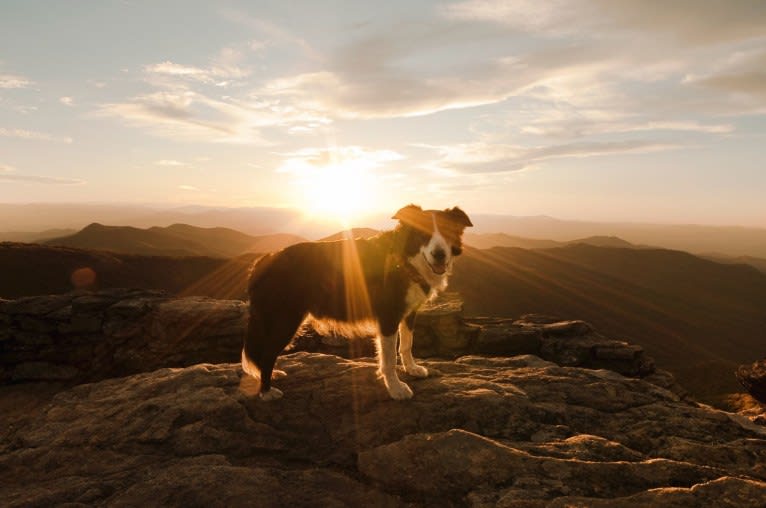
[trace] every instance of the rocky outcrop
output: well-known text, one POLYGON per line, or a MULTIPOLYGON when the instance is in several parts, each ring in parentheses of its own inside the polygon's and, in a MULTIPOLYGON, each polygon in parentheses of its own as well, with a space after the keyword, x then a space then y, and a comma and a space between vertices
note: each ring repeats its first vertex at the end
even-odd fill
POLYGON ((753 398, 766 405, 766 359, 763 359, 748 365, 740 365, 736 372, 736 377, 742 385, 750 394, 753 398))
POLYGON ((627 376, 643 377, 655 373, 655 365, 653 360, 645 354, 641 346, 606 337, 599 333, 588 323, 578 320, 563 321, 553 317, 530 314, 517 319, 495 318, 469 318, 466 323, 480 328, 468 350, 475 354, 510 356, 522 354, 533 354, 563 366, 577 366, 596 369, 609 369, 627 376))
POLYGON ((140 372, 151 371, 161 367, 185 366, 203 362, 233 362, 239 357, 247 314, 246 303, 236 300, 218 300, 202 297, 172 298, 161 292, 142 290, 113 289, 96 292, 30 297, 13 300, 0 300, 0 382, 45 381, 83 382, 140 372))
POLYGON ((375 361, 301 352, 281 357, 277 366, 288 374, 276 383, 286 394, 281 400, 265 404, 256 397, 257 385, 234 364, 199 365, 80 385, 56 395, 46 407, 25 413, 0 432, 0 496, 5 506, 48 506, 71 503, 101 506, 304 506, 667 506, 766 506, 766 443, 764 430, 732 415, 681 400, 676 394, 644 379, 629 378, 610 371, 563 367, 531 355, 504 358, 465 356, 453 361, 424 361, 433 376, 423 379, 402 378, 411 384, 416 396, 405 402, 391 400, 376 375, 375 361))
MULTIPOLYGON (((238 300, 218 300, 202 297, 174 298, 158 291, 115 289, 95 292, 33 297, 0 301, 0 382, 61 381, 71 384, 154 370, 163 367, 181 367, 203 362, 213 363, 238 361, 247 317, 247 304, 238 300)), ((463 317, 463 304, 458 295, 450 292, 420 311, 416 320, 414 353, 418 357, 454 358, 468 354, 508 356, 533 354, 561 365, 609 369, 629 376, 645 376, 654 372, 654 365, 640 347, 601 336, 584 321, 562 321, 547 316, 527 315, 520 319, 463 317)), ((372 336, 354 339, 320 334, 308 325, 299 332, 289 350, 329 353, 349 358, 375 356, 372 336)))
MULTIPOLYGON (((578 320, 562 320, 556 317, 533 314, 525 315, 518 319, 512 318, 482 317, 463 318, 463 301, 457 293, 446 293, 433 302, 427 303, 417 314, 415 325, 414 355, 419 358, 435 357, 454 358, 468 354, 503 356, 532 354, 560 365, 612 370, 628 376, 643 377, 655 372, 654 361, 645 354, 642 347, 606 337, 600 334, 588 323, 578 320)), ((309 328, 304 328, 292 345, 291 351, 321 352, 351 358, 375 355, 371 336, 350 341, 344 337, 324 336, 309 328)))

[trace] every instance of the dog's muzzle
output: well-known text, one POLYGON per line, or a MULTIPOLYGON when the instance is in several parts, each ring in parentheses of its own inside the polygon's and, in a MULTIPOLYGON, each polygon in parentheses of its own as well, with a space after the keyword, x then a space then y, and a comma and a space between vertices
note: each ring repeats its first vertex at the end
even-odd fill
POLYGON ((429 262, 428 257, 423 252, 423 257, 427 264, 435 274, 440 275, 444 274, 447 270, 447 266, 446 262, 438 263, 433 263, 429 262))

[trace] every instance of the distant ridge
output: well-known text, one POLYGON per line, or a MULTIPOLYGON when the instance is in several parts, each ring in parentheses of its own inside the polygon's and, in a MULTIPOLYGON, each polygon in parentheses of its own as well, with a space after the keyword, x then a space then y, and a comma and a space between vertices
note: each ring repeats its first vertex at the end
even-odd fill
MULTIPOLYGON (((92 222, 145 228, 179 223, 202 227, 226 227, 252 235, 260 235, 284 232, 312 239, 325 237, 334 232, 337 226, 309 217, 295 209, 267 207, 229 207, 189 206, 170 208, 123 204, 114 205, 79 203, 42 203, 22 204, 0 203, 0 231, 40 231, 56 228, 79 229, 92 222)), ((556 219, 549 216, 517 216, 501 214, 485 214, 465 208, 475 226, 468 233, 501 233, 521 238, 563 242, 598 236, 616 236, 635 245, 649 245, 701 254, 718 253, 731 257, 746 256, 766 258, 766 224, 748 227, 683 224, 660 224, 637 222, 598 222, 556 219)), ((390 229, 395 224, 390 218, 392 212, 371 214, 356 222, 382 230, 390 229)), ((25 238, 0 236, 1 240, 30 241, 25 238)), ((528 245, 499 245, 537 248, 528 245)))
POLYGON ((600 247, 629 248, 636 248, 637 246, 627 241, 615 236, 608 236, 598 235, 566 242, 568 244, 583 244, 600 247))
POLYGON ((644 248, 633 244, 616 236, 599 235, 587 237, 570 241, 557 241, 545 239, 529 238, 502 233, 476 234, 466 233, 464 236, 464 244, 481 249, 486 249, 494 247, 515 247, 527 249, 545 249, 577 244, 584 244, 602 247, 629 248, 644 248))
POLYGON ((287 234, 274 234, 253 236, 231 229, 219 227, 204 228, 183 224, 175 224, 165 227, 154 227, 143 229, 127 226, 110 226, 93 223, 74 234, 48 240, 43 243, 49 245, 108 251, 127 254, 174 256, 201 256, 231 258, 245 253, 274 251, 304 240, 299 236, 287 234))
POLYGON ((450 289, 460 292, 464 299, 466 315, 516 315, 527 311, 573 319, 577 317, 594 323, 607 333, 642 345, 661 367, 673 370, 685 386, 693 387, 698 397, 712 402, 717 394, 739 391, 739 387, 732 373, 738 364, 763 356, 763 345, 766 338, 766 315, 762 306, 766 299, 766 275, 747 265, 726 265, 703 259, 685 252, 662 249, 632 249, 574 244, 556 248, 527 250, 518 248, 500 247, 484 250, 468 249, 458 261, 450 282, 450 289))
POLYGON ((480 249, 486 249, 494 247, 515 247, 527 249, 550 248, 563 245, 563 243, 552 240, 529 238, 511 235, 504 233, 492 233, 478 234, 465 232, 464 237, 464 244, 480 249))
POLYGON ((320 239, 319 241, 334 241, 343 239, 351 237, 352 238, 369 238, 376 235, 380 233, 380 231, 375 229, 362 227, 360 228, 353 228, 349 230, 341 231, 329 236, 320 239))
POLYGON ((37 232, 17 231, 0 232, 0 241, 31 243, 39 243, 51 239, 70 235, 76 233, 77 229, 49 229, 37 232))
POLYGON ((719 263, 726 264, 746 264, 754 267, 766 275, 766 258, 761 258, 750 256, 744 256, 732 257, 723 255, 711 254, 702 254, 700 257, 719 263))

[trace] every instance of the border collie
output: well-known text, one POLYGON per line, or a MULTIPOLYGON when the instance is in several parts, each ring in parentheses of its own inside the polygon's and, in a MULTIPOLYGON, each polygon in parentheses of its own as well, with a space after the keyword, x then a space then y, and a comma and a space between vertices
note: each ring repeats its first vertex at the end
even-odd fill
POLYGON ((307 318, 339 326, 373 324, 377 336, 379 373, 392 399, 410 399, 413 394, 409 386, 398 378, 396 371, 397 346, 405 372, 416 377, 428 377, 428 370, 416 363, 411 352, 415 313, 434 291, 444 290, 456 256, 462 254, 461 237, 464 229, 473 225, 467 215, 457 207, 444 210, 422 210, 420 206, 410 205, 399 210, 392 218, 400 220, 397 227, 372 238, 300 243, 261 258, 254 263, 249 280, 250 316, 241 359, 244 372, 260 380, 260 398, 274 401, 282 396, 282 392, 271 385, 271 380, 285 374, 274 370, 275 359, 289 343, 299 327, 307 318))

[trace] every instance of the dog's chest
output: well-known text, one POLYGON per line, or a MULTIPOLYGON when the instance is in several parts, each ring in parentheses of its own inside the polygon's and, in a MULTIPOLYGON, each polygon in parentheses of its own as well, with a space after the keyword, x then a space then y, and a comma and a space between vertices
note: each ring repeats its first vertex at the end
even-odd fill
POLYGON ((428 296, 419 284, 411 283, 408 288, 405 299, 406 307, 406 315, 418 309, 426 300, 428 296))

